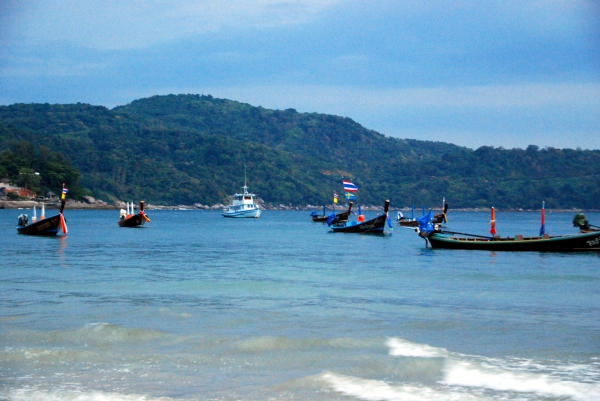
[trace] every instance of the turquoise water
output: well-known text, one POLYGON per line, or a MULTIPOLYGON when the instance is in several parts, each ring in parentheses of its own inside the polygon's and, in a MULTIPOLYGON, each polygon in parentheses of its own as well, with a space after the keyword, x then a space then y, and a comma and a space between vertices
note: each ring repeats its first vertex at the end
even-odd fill
MULTIPOLYGON (((217 211, 147 211, 152 222, 142 229, 118 228, 116 211, 66 211, 70 235, 51 239, 16 235, 17 210, 0 210, 0 237, 2 241, 2 266, 0 276, 0 400, 65 400, 82 401, 127 400, 600 400, 600 254, 496 253, 484 251, 431 250, 412 230, 395 227, 392 234, 382 236, 330 233, 326 225, 312 223, 308 212, 265 211, 260 219, 223 219, 217 211)), ((536 235, 539 230, 539 213, 496 213, 499 235, 536 235)), ((449 212, 449 230, 485 234, 489 231, 489 214, 449 212)), ((548 213, 546 228, 550 234, 576 233, 571 223, 574 213, 548 213)), ((600 214, 586 213, 590 222, 600 223, 600 214)))

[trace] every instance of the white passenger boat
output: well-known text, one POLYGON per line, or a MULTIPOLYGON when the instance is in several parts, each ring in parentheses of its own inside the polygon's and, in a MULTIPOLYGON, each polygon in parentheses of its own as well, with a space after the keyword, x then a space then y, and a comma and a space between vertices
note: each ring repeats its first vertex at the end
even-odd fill
POLYGON ((261 210, 258 205, 254 202, 254 198, 256 195, 248 192, 248 188, 245 181, 243 189, 244 191, 242 195, 237 193, 231 196, 231 203, 228 207, 224 208, 222 214, 224 217, 239 218, 258 218, 261 214, 261 210))

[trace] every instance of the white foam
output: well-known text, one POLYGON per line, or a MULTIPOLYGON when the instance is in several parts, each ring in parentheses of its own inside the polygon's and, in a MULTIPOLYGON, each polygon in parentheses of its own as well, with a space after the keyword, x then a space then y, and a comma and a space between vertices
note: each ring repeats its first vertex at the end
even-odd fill
POLYGON ((570 397, 575 400, 590 401, 600 399, 600 385, 596 383, 583 383, 560 379, 549 375, 525 371, 512 371, 505 369, 493 367, 484 367, 468 362, 447 361, 445 369, 443 383, 450 385, 485 388, 500 391, 506 391, 526 393, 534 393, 542 395, 558 397, 570 397))
POLYGON ((157 398, 144 395, 114 393, 93 391, 89 392, 67 391, 50 391, 23 389, 10 390, 6 393, 0 392, 0 398, 12 401, 170 401, 174 399, 167 397, 161 397, 157 398))
POLYGON ((368 401, 476 401, 480 401, 484 400, 480 396, 476 397, 460 390, 438 390, 426 387, 422 387, 406 385, 393 386, 383 381, 364 379, 330 373, 325 373, 321 377, 332 389, 345 395, 351 396, 368 401))
POLYGON ((453 389, 466 389, 470 388, 477 391, 492 391, 509 393, 534 394, 545 397, 555 397, 581 401, 595 401, 600 400, 600 371, 596 363, 589 364, 573 363, 564 364, 559 361, 537 361, 511 358, 505 359, 495 359, 451 352, 424 344, 418 344, 399 338, 390 338, 385 344, 390 348, 389 355, 420 358, 444 358, 443 379, 440 384, 449 386, 453 389))
POLYGON ((433 358, 446 357, 448 353, 447 349, 434 347, 424 344, 419 344, 398 338, 391 338, 387 340, 386 344, 390 349, 389 354, 393 356, 418 357, 425 358, 433 358))

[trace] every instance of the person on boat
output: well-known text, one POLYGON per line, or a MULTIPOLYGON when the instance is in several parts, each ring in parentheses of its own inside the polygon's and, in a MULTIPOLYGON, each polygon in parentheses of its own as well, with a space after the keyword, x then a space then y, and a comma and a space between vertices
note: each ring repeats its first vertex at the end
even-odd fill
POLYGON ((397 221, 405 220, 404 219, 404 217, 401 211, 398 211, 397 217, 397 221))
POLYGON ((28 225, 28 215, 26 214, 20 214, 18 218, 18 224, 20 227, 24 227, 28 225))

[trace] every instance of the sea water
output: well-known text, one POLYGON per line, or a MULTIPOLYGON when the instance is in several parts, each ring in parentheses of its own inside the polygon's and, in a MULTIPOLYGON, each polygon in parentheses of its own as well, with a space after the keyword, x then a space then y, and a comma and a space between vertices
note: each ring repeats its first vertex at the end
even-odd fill
MULTIPOLYGON (((396 226, 386 236, 331 233, 325 224, 312 223, 308 211, 265 211, 260 219, 225 219, 216 211, 147 211, 152 221, 143 228, 119 228, 117 211, 66 211, 69 236, 48 238, 17 235, 17 210, 0 210, 1 269, 0 274, 0 400, 21 401, 289 400, 448 401, 473 400, 600 400, 600 253, 512 253, 431 249, 411 230, 396 226)), ((495 216, 499 235, 538 235, 540 226, 540 213, 499 213, 495 216)), ((489 213, 449 212, 448 230, 489 235, 489 213)), ((546 231, 552 234, 576 233, 571 223, 574 213, 547 212, 546 231)), ((600 214, 587 213, 590 222, 600 223, 600 214)))

